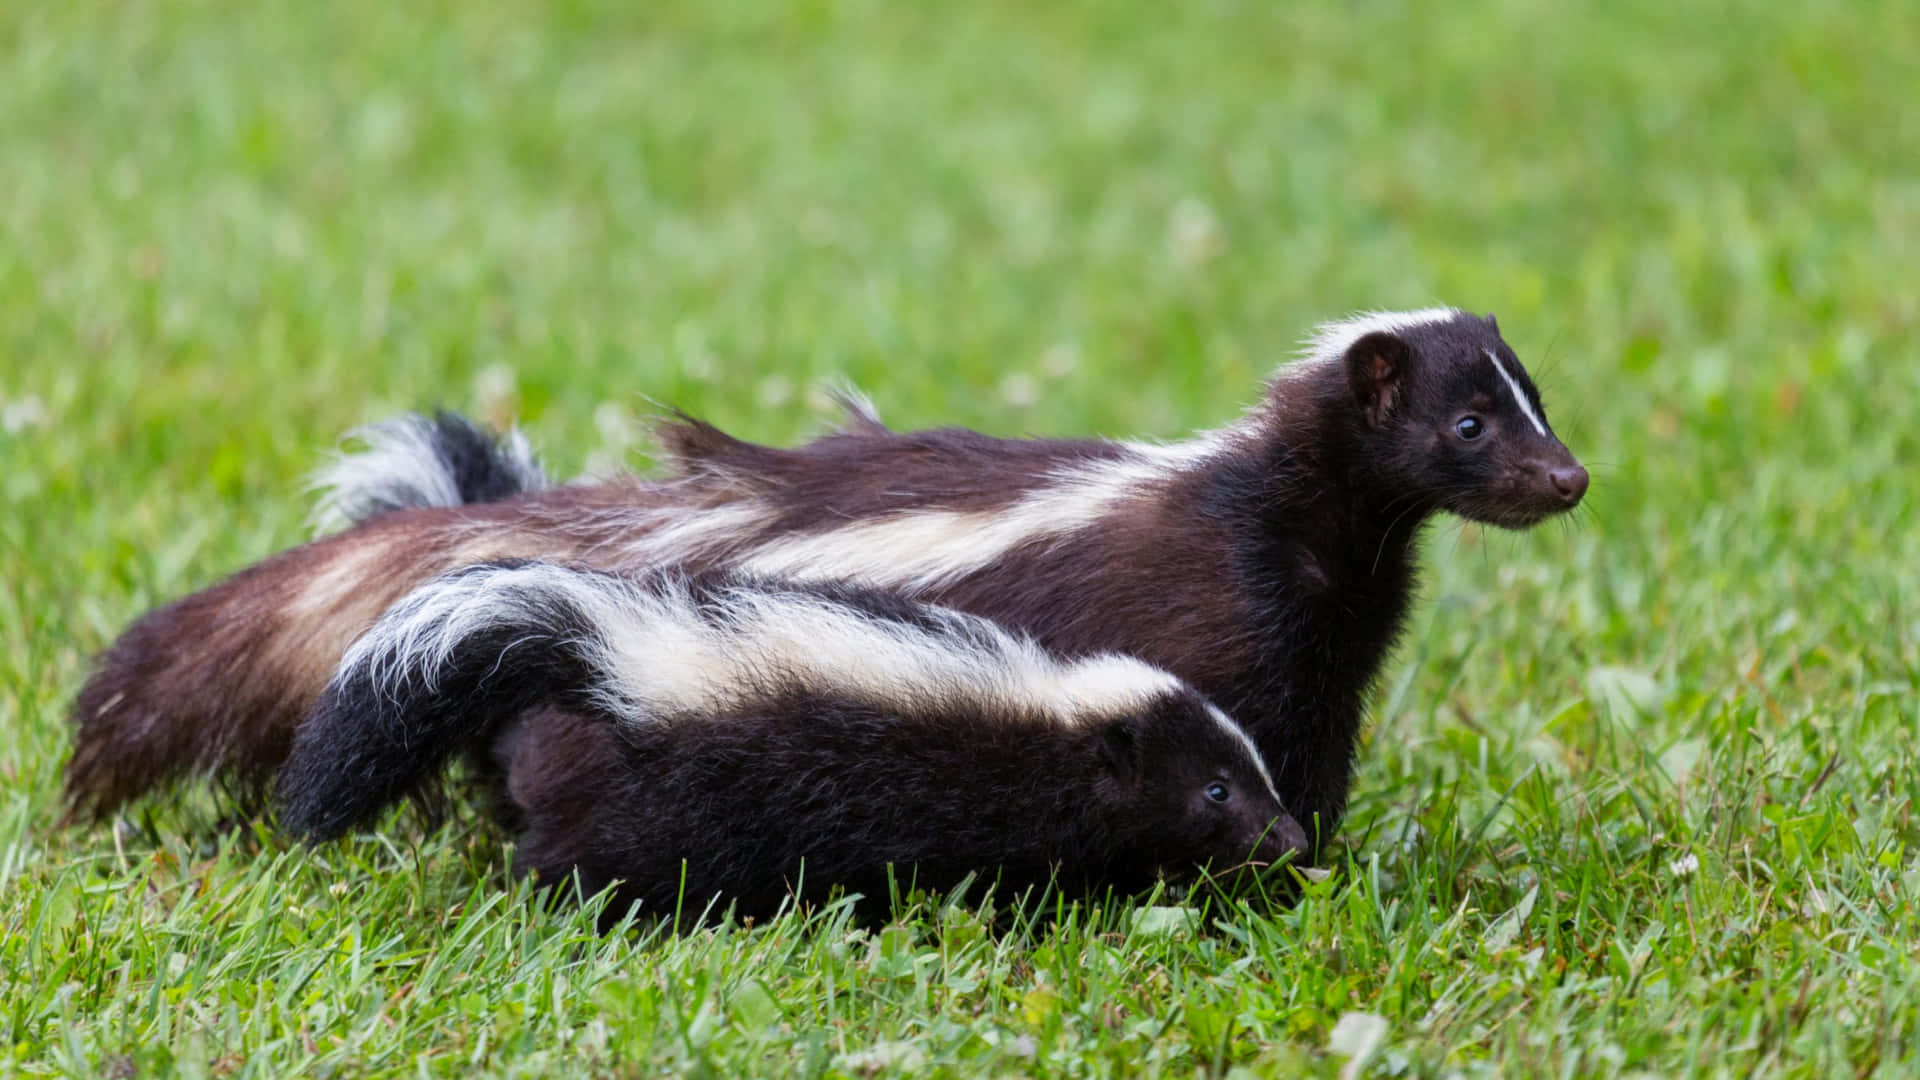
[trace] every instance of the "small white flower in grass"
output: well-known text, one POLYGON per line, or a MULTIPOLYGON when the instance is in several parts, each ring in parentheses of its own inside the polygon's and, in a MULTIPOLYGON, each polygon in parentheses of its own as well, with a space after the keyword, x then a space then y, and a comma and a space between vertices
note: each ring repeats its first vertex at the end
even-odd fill
POLYGON ((835 1062, 845 1070, 862 1075, 871 1075, 890 1071, 913 1072, 925 1064, 925 1053, 916 1043, 905 1040, 891 1040, 877 1043, 867 1049, 842 1055, 835 1062))
POLYGON ((1217 217, 1205 203, 1188 197, 1177 204, 1170 215, 1168 227, 1168 245, 1170 258, 1181 269, 1194 269, 1222 254, 1225 244, 1217 217))
POLYGON ((1347 1012, 1342 1014, 1329 1035, 1327 1048, 1330 1053, 1348 1059, 1340 1074, 1342 1080, 1348 1080, 1359 1075, 1368 1060, 1385 1039, 1389 1029, 1388 1021, 1380 1015, 1360 1012, 1347 1012))
POLYGON ((1668 863, 1667 869, 1671 876, 1683 878, 1691 876, 1699 870, 1700 864, 1698 856, 1693 853, 1688 853, 1668 863))
POLYGON ((645 425, 625 406, 617 402, 604 402, 595 408, 592 416, 594 425, 601 438, 601 445, 590 451, 583 466, 583 476, 597 480, 612 479, 626 474, 629 451, 643 441, 645 425))
POLYGON ((634 415, 623 405, 617 402, 605 402, 594 408, 593 422, 604 444, 611 449, 625 449, 637 442, 642 431, 642 426, 634 415))
POLYGON ((1078 349, 1071 344, 1061 343, 1049 347, 1042 355, 1040 363, 1041 369, 1048 377, 1057 379, 1066 377, 1072 373, 1077 365, 1078 357, 1078 349))
POLYGON ((517 377, 512 368, 505 364, 493 364, 482 369, 474 376, 473 393, 478 413, 487 422, 497 427, 505 427, 510 423, 517 406, 517 377))
POLYGON ((580 476, 581 480, 591 482, 604 482, 616 480, 629 474, 624 458, 619 455, 610 453, 604 450, 589 451, 582 465, 580 476))
POLYGON ((775 374, 762 379, 758 385, 756 393, 757 400, 762 407, 771 408, 781 407, 793 399, 795 389, 792 380, 783 375, 775 374))
POLYGON ((49 414, 41 398, 36 395, 30 394, 0 405, 0 427, 10 436, 28 429, 46 426, 49 420, 49 414))
POLYGON ((698 382, 707 382, 713 378, 717 365, 713 355, 703 350, 696 350, 688 353, 681 359, 680 366, 682 371, 688 378, 698 382))
POLYGON ((1037 381, 1028 373, 1015 371, 1002 378, 999 387, 1000 396, 1007 404, 1016 408, 1026 408, 1035 404, 1039 398, 1039 389, 1037 381))

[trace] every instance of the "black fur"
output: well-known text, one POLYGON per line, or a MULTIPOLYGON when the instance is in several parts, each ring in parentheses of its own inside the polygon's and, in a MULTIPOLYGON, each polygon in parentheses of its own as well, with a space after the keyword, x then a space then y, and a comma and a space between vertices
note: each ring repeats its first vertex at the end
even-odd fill
MULTIPOLYGON (((492 747, 505 802, 524 829, 519 862, 551 882, 576 870, 590 891, 622 879, 620 909, 637 900, 659 913, 679 899, 684 859, 686 896, 698 905, 723 895, 747 915, 771 911, 785 898, 818 899, 830 885, 882 897, 888 868, 929 888, 948 888, 970 872, 983 872, 1018 890, 1058 877, 1070 890, 1138 889, 1161 875, 1276 861, 1304 849, 1305 833, 1274 799, 1245 743, 1223 730, 1203 699, 1190 691, 1169 692, 1125 715, 1067 723, 945 687, 918 713, 871 703, 853 689, 792 687, 742 702, 718 715, 656 715, 606 696, 589 654, 603 629, 576 605, 525 588, 489 594, 487 611, 502 613, 453 641, 443 664, 382 680, 371 665, 348 662, 301 727, 279 785, 283 827, 317 842, 340 834, 433 777, 454 754, 492 747), (1231 791, 1224 806, 1205 795, 1215 781, 1231 791)), ((894 597, 837 587, 805 593, 879 619, 939 630, 941 639, 964 645, 964 627, 894 597)), ((701 618, 724 622, 728 610, 706 605, 716 589, 743 587, 732 575, 710 574, 690 580, 701 618)), ((610 575, 569 570, 599 589, 610 575)), ((637 586, 680 579, 654 574, 637 586)))
POLYGON ((551 883, 577 876, 586 894, 619 882, 609 913, 618 916, 638 901, 644 913, 698 912, 714 897, 733 904, 740 915, 766 916, 790 899, 818 903, 836 886, 884 905, 890 881, 945 892, 975 873, 1010 896, 1053 883, 1072 896, 1141 892, 1160 878, 1189 879, 1203 866, 1218 875, 1299 855, 1306 835, 1265 792, 1262 781, 1232 768, 1234 757, 1193 702, 1175 697, 1140 715, 1086 730, 1007 726, 997 718, 966 713, 903 717, 828 698, 769 702, 752 711, 697 723, 623 727, 560 709, 534 711, 502 731, 493 748, 520 826, 515 866, 551 883), (1230 777, 1233 803, 1223 809, 1208 800, 1204 788, 1218 777, 1230 777))
MULTIPOLYGON (((293 749, 278 784, 282 826, 315 839, 334 838, 387 806, 421 789, 453 755, 467 748, 473 739, 539 703, 573 702, 594 684, 594 673, 580 650, 598 631, 589 618, 562 596, 525 589, 513 594, 513 618, 488 622, 462 640, 443 667, 431 673, 403 665, 392 683, 376 681, 365 670, 346 669, 336 676, 295 735, 293 749)), ((454 572, 442 580, 448 582, 523 562, 512 562, 454 572)))
POLYGON ((460 414, 442 409, 435 412, 433 419, 434 442, 441 460, 452 475, 462 503, 492 502, 522 493, 533 487, 522 462, 512 456, 499 436, 479 426, 460 414))

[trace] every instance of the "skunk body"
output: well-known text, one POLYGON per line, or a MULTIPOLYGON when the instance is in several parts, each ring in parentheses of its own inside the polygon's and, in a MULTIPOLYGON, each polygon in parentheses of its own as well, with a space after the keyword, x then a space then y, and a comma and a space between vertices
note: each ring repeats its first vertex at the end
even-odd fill
POLYGON ((661 566, 718 567, 799 582, 847 581, 984 615, 1064 656, 1120 651, 1172 672, 1227 710, 1255 737, 1288 808, 1325 834, 1342 814, 1365 697, 1401 626, 1414 585, 1416 536, 1436 511, 1519 529, 1579 503, 1588 477, 1546 424, 1536 389, 1492 322, 1451 308, 1360 317, 1320 328, 1301 361, 1281 369, 1262 402, 1235 424, 1184 443, 1159 445, 1093 440, 1006 440, 960 430, 891 433, 867 416, 848 430, 789 450, 752 445, 685 417, 663 432, 677 468, 673 478, 552 489, 458 509, 397 510, 267 563, 178 605, 177 626, 258 612, 260 596, 281 598, 286 612, 248 640, 188 641, 188 656, 154 655, 151 639, 116 645, 76 708, 80 747, 67 779, 76 808, 98 812, 196 767, 258 776, 282 757, 293 729, 351 640, 406 590, 456 566, 502 558, 534 558, 629 571, 661 566), (243 713, 217 704, 236 682, 264 704, 243 713), (137 701, 144 726, 93 707, 137 701), (199 677, 218 665, 228 679, 199 677))
POLYGON ((985 620, 852 587, 772 585, 724 573, 621 576, 536 562, 469 567, 431 582, 400 602, 353 647, 298 735, 279 785, 283 825, 316 841, 336 836, 431 778, 453 754, 487 748, 504 776, 504 793, 523 831, 518 862, 551 882, 576 872, 590 892, 622 880, 616 915, 638 900, 654 913, 723 896, 745 914, 769 913, 790 896, 815 900, 835 885, 884 901, 888 875, 943 889, 976 872, 1019 890, 1057 878, 1072 890, 1141 889, 1161 875, 1276 861, 1303 849, 1306 835, 1284 810, 1252 741, 1220 711, 1166 672, 1111 654, 1064 662, 985 620))

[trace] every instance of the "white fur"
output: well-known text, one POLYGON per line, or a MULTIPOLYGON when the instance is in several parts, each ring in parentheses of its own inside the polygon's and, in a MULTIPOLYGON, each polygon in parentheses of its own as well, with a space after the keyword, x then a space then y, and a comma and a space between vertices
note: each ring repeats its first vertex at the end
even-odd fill
POLYGON ((710 714, 794 688, 906 709, 923 709, 958 696, 1000 709, 1054 716, 1064 722, 1078 722, 1140 708, 1153 698, 1182 688, 1172 675, 1130 658, 1107 654, 1069 663, 1055 660, 1027 639, 1010 634, 989 621, 946 609, 928 608, 939 629, 929 630, 873 617, 814 593, 775 586, 730 586, 718 598, 719 619, 705 617, 684 584, 669 576, 633 581, 543 564, 468 572, 429 583, 402 600, 350 649, 341 666, 342 672, 364 668, 380 684, 419 675, 431 690, 449 657, 466 638, 503 622, 541 632, 541 611, 557 603, 578 609, 593 628, 593 640, 585 643, 612 711, 625 714, 710 714))
POLYGON ((1364 312, 1336 321, 1320 324, 1302 344, 1301 355, 1308 362, 1335 362, 1341 359, 1358 340, 1370 333, 1400 331, 1423 325, 1446 322, 1465 315, 1459 308, 1435 307, 1402 312, 1364 312))
MULTIPOLYGON (((347 652, 337 679, 368 678, 391 694, 416 676, 433 692, 450 657, 468 637, 503 623, 522 628, 529 638, 572 632, 597 675, 593 695, 606 711, 632 725, 719 714, 798 690, 857 701, 908 714, 954 705, 989 715, 1044 717, 1064 725, 1080 725, 1142 711, 1158 699, 1187 690, 1175 676, 1130 657, 1109 653, 1066 662, 986 619, 939 607, 922 607, 931 628, 877 618, 816 593, 770 584, 725 587, 705 612, 682 579, 659 575, 637 580, 541 564, 464 572, 429 583, 397 604, 347 652), (591 629, 583 632, 570 623, 543 625, 546 614, 564 607, 579 611, 591 629)), ((1255 745, 1225 714, 1209 706, 1209 715, 1243 747, 1271 790, 1271 779, 1255 745)))
POLYGON ((752 497, 697 510, 677 507, 614 512, 623 518, 619 532, 627 534, 612 551, 611 565, 641 569, 674 563, 720 561, 747 546, 774 520, 774 509, 760 498, 752 497))
POLYGON ((550 486, 550 480, 523 433, 516 426, 508 430, 504 438, 504 463, 516 476, 522 490, 535 490, 550 486))
POLYGON ((1548 434, 1546 427, 1533 408, 1516 379, 1510 374, 1496 353, 1491 350, 1484 350, 1485 355, 1493 365, 1508 388, 1520 410, 1539 434, 1543 436, 1548 434))
POLYGON ((840 408, 843 414, 841 430, 849 432, 884 429, 884 424, 872 399, 849 381, 839 380, 829 385, 826 390, 827 397, 840 408))
POLYGON ((930 510, 894 514, 822 532, 786 535, 749 548, 735 564, 750 574, 806 582, 837 580, 917 591, 961 578, 994 560, 1032 531, 1033 524, 1021 517, 1019 503, 1001 512, 961 512, 930 510))
POLYGON ((455 481, 442 464, 433 441, 431 423, 424 417, 413 415, 356 429, 346 437, 364 443, 366 448, 356 453, 336 455, 335 460, 317 472, 310 485, 321 493, 310 519, 318 532, 336 531, 354 523, 367 506, 396 492, 410 492, 424 505, 456 505, 461 502, 455 481))
POLYGON ((336 547, 325 567, 301 582, 299 594, 288 601, 286 614, 297 619, 327 615, 352 604, 379 572, 384 552, 380 546, 355 544, 336 547))
POLYGON ((913 592, 953 583, 1028 544, 1091 527, 1128 500, 1153 490, 1227 452, 1241 431, 1228 429, 1176 444, 1120 443, 1121 454, 1112 459, 1063 467, 1050 474, 1046 482, 996 509, 969 511, 931 509, 902 511, 818 531, 767 535, 779 511, 767 498, 750 495, 713 506, 617 509, 591 529, 583 528, 593 511, 569 511, 568 524, 581 531, 617 537, 571 557, 592 559, 598 565, 639 570, 684 563, 729 566, 754 576, 801 582, 841 581, 913 592))
MULTIPOLYGON (((772 532, 780 510, 771 499, 753 493, 705 506, 566 508, 564 519, 553 519, 552 529, 598 540, 563 553, 565 558, 588 561, 597 566, 637 571, 682 564, 730 567, 754 576, 803 583, 840 581, 912 593, 951 584, 1025 546, 1092 527, 1129 500, 1155 492, 1185 473, 1226 455, 1251 429, 1232 427, 1173 444, 1118 442, 1116 457, 1056 468, 1043 482, 995 508, 969 511, 936 509, 905 510, 807 532, 772 532)), ((542 508, 530 504, 524 512, 538 523, 542 508)))
POLYGON ((1170 446, 1126 442, 1124 456, 1057 469, 1048 480, 1002 508, 976 511, 926 510, 897 513, 821 532, 781 536, 746 547, 734 564, 750 574, 799 581, 839 580, 914 592, 947 586, 987 567, 1023 546, 1090 528, 1132 498, 1151 491, 1225 451, 1233 435, 1229 431, 1170 446))
MULTIPOLYGON (((336 455, 332 462, 316 472, 308 487, 321 493, 309 521, 318 533, 338 531, 362 520, 372 507, 384 504, 449 507, 463 505, 455 478, 438 451, 433 420, 413 413, 395 419, 358 428, 346 437, 364 443, 364 450, 336 455)), ((506 434, 501 459, 526 491, 548 486, 548 480, 523 434, 514 429, 506 434)))

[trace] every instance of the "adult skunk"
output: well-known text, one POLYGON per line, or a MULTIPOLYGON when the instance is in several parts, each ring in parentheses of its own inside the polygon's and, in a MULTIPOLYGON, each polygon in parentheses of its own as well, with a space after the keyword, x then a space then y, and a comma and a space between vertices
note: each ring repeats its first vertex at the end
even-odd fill
POLYGON ((517 862, 552 882, 576 873, 589 892, 620 880, 616 916, 638 900, 650 913, 724 897, 745 914, 770 914, 787 898, 818 899, 839 885, 884 903, 888 874, 943 890, 978 872, 1018 892, 1057 878, 1069 890, 1140 890, 1160 876, 1278 861, 1305 849, 1305 832, 1284 810, 1253 742, 1219 710, 1167 673, 1115 654, 1064 662, 984 619, 853 587, 768 584, 721 572, 625 576, 538 563, 504 563, 457 570, 409 594, 353 646, 298 734, 279 784, 283 826, 316 841, 337 836, 434 776, 453 754, 489 746, 523 830, 517 862))
MULTIPOLYGON (((1436 511, 1519 529, 1578 504, 1589 477, 1548 426, 1537 390, 1491 319, 1442 308, 1359 317, 1321 327, 1300 361, 1280 369, 1260 403, 1232 425, 1173 446, 1097 440, 1004 440, 957 429, 895 434, 864 414, 846 431, 788 450, 751 445, 687 418, 664 429, 677 468, 674 477, 526 491, 498 503, 390 510, 349 531, 285 553, 140 620, 108 652, 76 704, 77 747, 67 782, 76 813, 97 814, 195 769, 258 780, 283 760, 294 728, 354 639, 405 592, 454 567, 501 558, 535 558, 626 570, 659 566, 722 567, 795 581, 851 581, 987 616, 1063 655, 1123 652, 1175 673, 1238 719, 1260 746, 1287 807, 1325 835, 1343 812, 1364 699, 1402 625, 1414 584, 1416 536, 1436 511)), ((347 489, 380 487, 398 463, 377 456, 335 474, 347 489)), ((440 459, 426 453, 404 463, 408 476, 440 459)))

